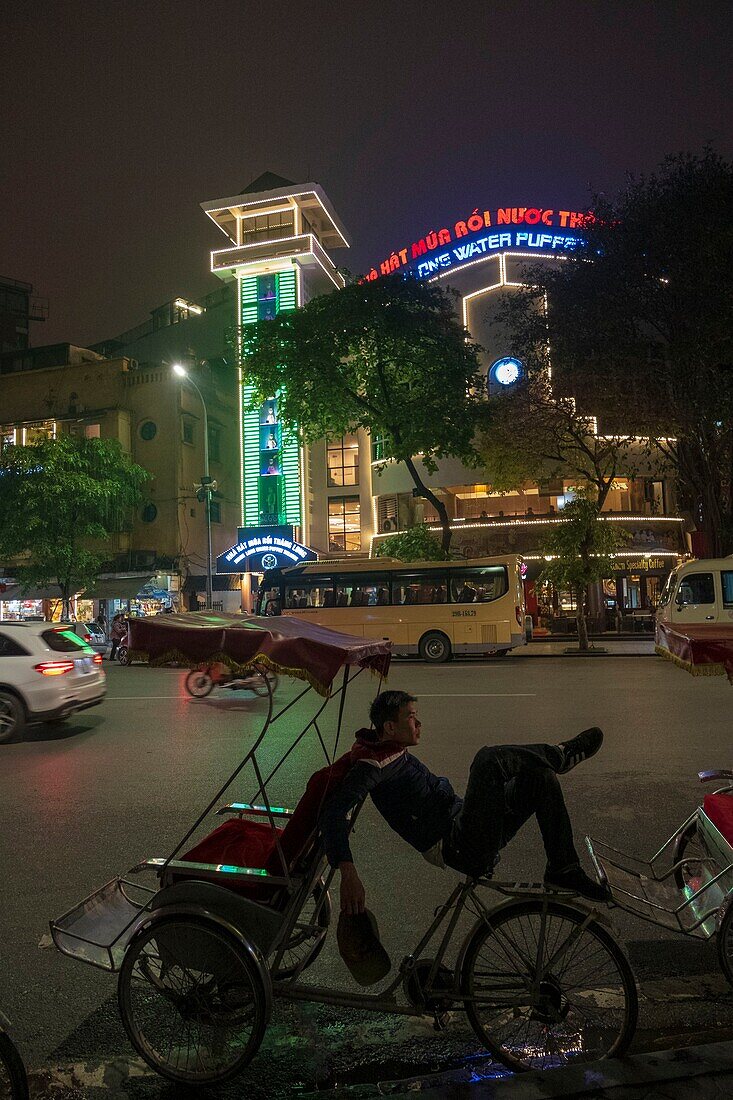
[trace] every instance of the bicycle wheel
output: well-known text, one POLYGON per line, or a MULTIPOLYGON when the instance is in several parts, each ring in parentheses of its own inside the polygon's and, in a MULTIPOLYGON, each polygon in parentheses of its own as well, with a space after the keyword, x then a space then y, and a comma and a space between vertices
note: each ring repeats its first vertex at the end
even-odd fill
POLYGON ((21 1058, 13 1042, 4 1030, 0 1026, 0 1100, 27 1100, 29 1094, 25 1068, 21 1058))
POLYGON ((717 933, 717 950, 719 963, 724 974, 729 983, 733 986, 733 906, 729 906, 722 920, 717 933))
POLYGON ((702 873, 702 860, 706 857, 707 853, 700 841, 697 829, 697 823, 693 820, 679 836, 675 842, 672 859, 674 865, 683 859, 686 861, 684 865, 675 869, 673 876, 676 884, 679 889, 692 894, 703 884, 702 873))
POLYGON ((212 678, 207 671, 197 670, 192 670, 187 675, 185 679, 185 690, 192 696, 196 698, 203 698, 209 695, 213 689, 214 683, 212 678))
POLYGON ((118 1004, 123 1023, 134 1048, 155 1071, 172 1081, 199 1085, 225 1081, 237 1074, 252 1060, 261 1043, 270 1014, 269 979, 256 959, 238 940, 212 921, 194 916, 166 916, 153 923, 135 938, 125 954, 118 982, 118 1004))
POLYGON ((279 681, 277 674, 268 670, 264 672, 255 669, 252 674, 251 687, 253 692, 260 697, 265 697, 269 695, 270 691, 274 694, 277 688, 279 681), (268 681, 270 686, 268 691, 268 681))
POLYGON ((482 1043, 511 1070, 549 1069, 577 1061, 590 1061, 624 1053, 633 1037, 639 1010, 634 975, 618 944, 595 919, 584 926, 588 913, 551 900, 529 899, 500 908, 479 922, 469 936, 461 973, 461 991, 469 1021, 482 1043), (540 952, 540 932, 544 933, 540 952))
POLYGON ((323 949, 332 913, 332 905, 328 891, 315 919, 314 915, 324 893, 323 881, 319 881, 314 888, 309 899, 300 914, 299 919, 291 933, 278 969, 272 972, 272 980, 281 981, 290 978, 305 959, 301 971, 312 965, 323 949))

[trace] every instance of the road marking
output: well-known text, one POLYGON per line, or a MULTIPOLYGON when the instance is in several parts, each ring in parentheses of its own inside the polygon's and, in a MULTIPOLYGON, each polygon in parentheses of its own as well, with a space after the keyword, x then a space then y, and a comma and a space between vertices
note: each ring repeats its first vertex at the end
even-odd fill
POLYGON ((112 697, 106 696, 104 701, 108 702, 113 701, 135 701, 158 700, 173 700, 177 699, 185 701, 190 701, 191 697, 187 695, 161 696, 151 696, 150 695, 134 697, 135 696, 122 697, 112 697))
POLYGON ((420 698, 435 697, 454 697, 458 698, 479 697, 535 697, 537 693, 466 693, 462 692, 458 693, 428 693, 420 692, 420 698))

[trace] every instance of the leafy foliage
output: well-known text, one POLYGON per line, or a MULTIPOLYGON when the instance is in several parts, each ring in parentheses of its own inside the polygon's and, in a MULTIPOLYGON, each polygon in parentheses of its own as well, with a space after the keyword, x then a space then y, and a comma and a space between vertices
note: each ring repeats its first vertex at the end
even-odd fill
POLYGON ((477 346, 469 341, 455 314, 452 296, 435 285, 395 275, 341 289, 312 300, 298 311, 286 312, 248 328, 242 364, 245 376, 255 389, 254 405, 277 393, 279 397, 279 411, 286 426, 308 443, 365 428, 382 441, 385 459, 404 461, 420 494, 433 502, 441 518, 444 550, 451 540, 446 506, 422 482, 413 458, 418 454, 428 471, 435 471, 438 459, 452 455, 472 464, 477 460, 472 441, 476 419, 479 362, 477 346))
POLYGON ((645 436, 676 474, 681 503, 705 529, 710 554, 733 550, 733 265, 733 166, 708 149, 699 156, 684 154, 667 158, 653 174, 631 181, 616 198, 595 197, 595 219, 585 228, 589 246, 570 255, 554 269, 529 273, 533 286, 507 301, 503 317, 533 367, 546 367, 548 336, 551 342, 553 391, 560 396, 573 394, 581 414, 597 413, 604 434, 631 432, 645 436), (547 317, 541 307, 547 300, 547 317))
POLYGON ((447 559, 447 555, 443 550, 440 541, 423 525, 419 525, 389 536, 378 543, 376 549, 376 557, 392 557, 405 562, 428 561, 438 561, 447 559))
POLYGON ((93 546, 102 543, 114 532, 122 530, 129 521, 130 509, 141 499, 141 489, 149 474, 129 459, 117 442, 64 435, 54 439, 45 439, 26 446, 7 446, 0 455, 0 553, 6 558, 18 559, 19 564, 13 566, 13 573, 24 587, 58 585, 67 614, 70 595, 74 588, 92 583, 106 554, 93 546))
POLYGON ((560 518, 565 521, 552 525, 543 546, 543 552, 548 559, 540 579, 550 581, 557 587, 574 589, 578 594, 578 632, 580 649, 588 649, 586 599, 588 586, 613 573, 615 566, 613 556, 630 537, 616 524, 599 519, 600 509, 597 502, 581 492, 566 505, 560 518))

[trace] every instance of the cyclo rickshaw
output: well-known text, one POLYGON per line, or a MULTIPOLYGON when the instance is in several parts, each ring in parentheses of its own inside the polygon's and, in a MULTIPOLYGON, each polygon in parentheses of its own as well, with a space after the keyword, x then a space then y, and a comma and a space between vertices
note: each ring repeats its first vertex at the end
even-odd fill
POLYGON ((239 669, 271 670, 306 681, 306 686, 276 712, 270 691, 266 717, 248 753, 167 857, 150 857, 110 881, 50 924, 54 942, 64 954, 118 974, 118 1005, 133 1047, 152 1068, 171 1080, 196 1085, 223 1081, 235 1075, 257 1054, 276 997, 428 1018, 441 1030, 455 1011, 464 1011, 482 1046, 512 1070, 546 1068, 623 1053, 633 1037, 637 1015, 637 995, 633 972, 599 912, 570 893, 545 889, 542 885, 467 878, 457 882, 385 989, 373 994, 304 983, 303 976, 323 949, 331 918, 330 886, 334 873, 327 865, 318 831, 318 819, 338 755, 347 689, 366 668, 384 678, 390 663, 390 642, 350 637, 301 619, 246 617, 202 612, 131 621, 131 649, 153 663, 184 659, 193 665, 220 659, 239 669), (276 774, 308 734, 318 739, 327 765, 312 777, 295 811, 273 804, 270 794, 276 774), (263 775, 260 749, 268 731, 315 690, 316 706, 269 775, 263 775), (254 787, 248 801, 220 802, 249 765, 254 787), (210 814, 225 815, 224 823, 185 850, 210 814), (329 752, 324 714, 330 700, 335 706, 333 743, 329 752), (157 876, 157 886, 140 882, 145 873, 157 876), (468 933, 458 930, 468 917, 468 933))

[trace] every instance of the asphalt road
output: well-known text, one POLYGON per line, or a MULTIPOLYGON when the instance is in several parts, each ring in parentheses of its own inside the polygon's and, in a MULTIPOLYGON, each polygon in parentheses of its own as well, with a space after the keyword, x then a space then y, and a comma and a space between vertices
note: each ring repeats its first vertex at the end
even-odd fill
MULTIPOLYGON (((182 671, 109 667, 109 694, 104 704, 61 727, 32 729, 23 742, 0 747, 0 1006, 15 1023, 15 1034, 29 1066, 87 1060, 99 1062, 130 1051, 116 1015, 113 977, 63 957, 47 945, 48 921, 145 856, 166 855, 250 746, 264 714, 264 703, 252 696, 218 691, 206 701, 193 701, 184 693, 182 671)), ((562 740, 590 725, 601 725, 607 734, 602 752, 563 780, 580 847, 585 832, 640 855, 653 853, 693 809, 702 794, 695 775, 700 768, 732 765, 731 689, 724 679, 695 679, 656 658, 616 658, 587 660, 510 658, 503 661, 455 663, 430 669, 419 663, 397 662, 389 683, 417 694, 424 733, 417 752, 436 773, 448 775, 461 793, 472 757, 483 744, 562 740)), ((386 946, 395 964, 411 950, 454 879, 428 865, 391 833, 369 803, 361 815, 353 847, 386 946)), ((286 1089, 299 1074, 308 1085, 301 1048, 321 1051, 317 1078, 349 1078, 350 1068, 363 1062, 358 1040, 367 1036, 364 1014, 305 1008, 279 1010, 268 1043, 272 1044, 291 1047, 279 1070, 286 1089), (323 1048, 331 1042, 335 1053, 330 1062, 323 1048), (295 1027, 299 1042, 287 1038, 295 1027)), ((614 911, 613 923, 640 980, 668 988, 717 972, 712 947, 666 933, 614 911)), ((414 1041, 430 1064, 440 1064, 444 1040, 412 1024, 409 1035, 383 1018, 369 1023, 385 1061, 398 1059, 396 1042, 414 1041)), ((538 829, 530 822, 502 856, 501 877, 540 878, 544 863, 538 829)), ((278 803, 294 805, 308 775, 323 762, 316 738, 297 749, 273 792, 278 803)), ((366 672, 352 686, 344 728, 350 732, 363 723, 376 683, 366 672)), ((263 765, 276 761, 293 738, 305 709, 301 703, 274 728, 263 765)), ((321 983, 349 984, 331 936, 312 976, 321 983)), ((733 1006, 727 997, 699 1021, 701 1027, 733 1023, 733 1006)), ((251 1068, 249 1095, 279 1096, 273 1082, 264 1083, 262 1061, 251 1068)), ((451 1057, 470 1057, 475 1047, 465 1031, 451 1057)), ((233 793, 247 799, 254 790, 251 774, 238 781, 233 793)), ((301 687, 285 678, 279 693, 285 701, 301 687)), ((323 730, 332 739, 336 709, 323 730)))

